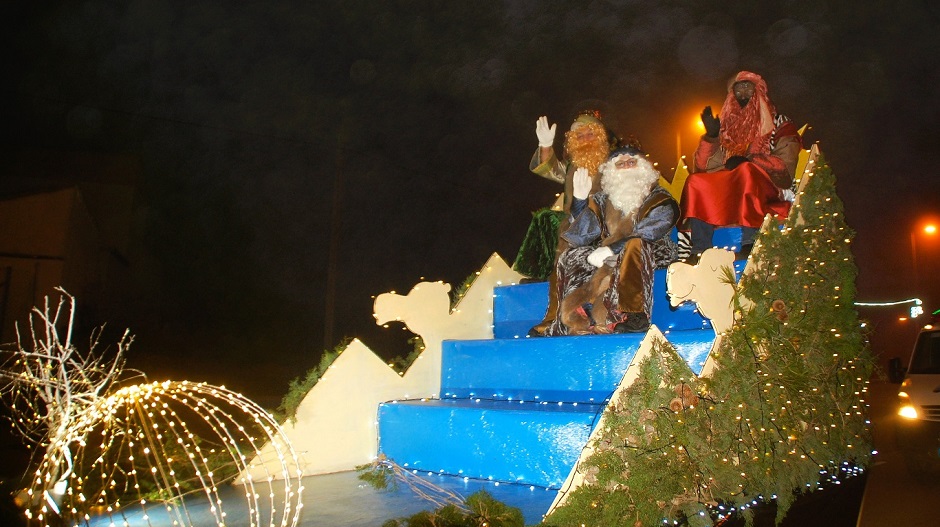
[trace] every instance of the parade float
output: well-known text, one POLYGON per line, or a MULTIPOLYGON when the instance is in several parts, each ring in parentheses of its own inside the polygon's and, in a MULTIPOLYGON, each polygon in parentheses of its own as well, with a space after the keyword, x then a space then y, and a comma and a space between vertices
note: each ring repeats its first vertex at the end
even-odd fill
MULTIPOLYGON (((422 348, 406 369, 396 370, 358 340, 324 359, 281 424, 253 403, 223 388, 184 382, 130 384, 120 373, 121 358, 105 363, 92 351, 84 355, 55 332, 70 309, 38 309, 29 336, 5 357, 4 378, 24 434, 34 440, 36 454, 21 503, 33 525, 159 525, 301 525, 301 478, 358 470, 363 478, 385 484, 397 479, 430 500, 426 511, 388 525, 715 525, 735 516, 749 522, 754 508, 773 502, 779 521, 799 495, 816 491, 862 472, 870 461, 871 451, 865 400, 873 363, 854 305, 856 271, 850 249, 853 234, 845 222, 832 171, 815 146, 801 153, 793 206, 787 218, 768 217, 748 258, 734 260, 740 229, 718 229, 714 245, 694 266, 680 261, 655 272, 652 324, 646 333, 527 338, 527 331, 546 310, 547 283, 527 280, 495 253, 459 292, 443 282, 419 282, 407 294, 385 293, 375 298, 374 315, 379 325, 402 324, 419 337, 422 348), (237 501, 248 502, 236 515, 225 507, 237 501), (473 482, 487 493, 465 495, 473 482)), ((681 165, 672 180, 660 182, 678 197, 686 174, 681 165)))

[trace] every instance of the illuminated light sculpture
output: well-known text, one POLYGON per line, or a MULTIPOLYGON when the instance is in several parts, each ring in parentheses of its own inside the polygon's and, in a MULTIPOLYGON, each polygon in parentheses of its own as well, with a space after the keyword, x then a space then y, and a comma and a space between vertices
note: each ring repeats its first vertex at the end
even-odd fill
POLYGON ((302 512, 300 459, 272 416, 252 401, 226 388, 187 381, 169 381, 133 384, 128 383, 142 374, 123 375, 124 354, 134 339, 125 331, 112 359, 96 352, 100 331, 92 336, 88 352, 79 351, 71 341, 75 309, 75 299, 59 288, 63 296, 53 311, 47 297, 43 311, 35 307, 29 319, 29 351, 18 331, 17 347, 4 350, 0 380, 6 401, 12 411, 13 428, 36 449, 26 488, 18 497, 30 525, 84 525, 94 516, 108 516, 111 525, 226 525, 226 505, 238 501, 237 511, 247 510, 251 526, 297 526, 302 512), (269 477, 237 480, 243 491, 230 486, 264 444, 275 445, 277 460, 268 463, 269 477), (59 329, 65 329, 65 341, 59 338, 59 329))
MULTIPOLYGON (((438 508, 450 505, 462 513, 471 513, 471 509, 466 506, 466 498, 460 494, 441 487, 420 476, 417 470, 410 471, 387 458, 384 454, 379 454, 368 466, 356 467, 360 469, 360 478, 371 483, 377 488, 384 489, 390 485, 396 487, 400 484, 404 485, 420 499, 438 508)), ((432 476, 432 472, 428 472, 427 476, 432 476)))

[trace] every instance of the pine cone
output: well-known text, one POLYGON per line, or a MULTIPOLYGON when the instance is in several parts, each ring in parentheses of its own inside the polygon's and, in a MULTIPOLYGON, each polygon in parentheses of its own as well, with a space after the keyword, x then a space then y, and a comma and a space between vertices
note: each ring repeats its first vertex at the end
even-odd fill
POLYGON ((678 412, 684 409, 684 407, 682 399, 677 397, 671 400, 669 404, 670 410, 674 412, 678 412))

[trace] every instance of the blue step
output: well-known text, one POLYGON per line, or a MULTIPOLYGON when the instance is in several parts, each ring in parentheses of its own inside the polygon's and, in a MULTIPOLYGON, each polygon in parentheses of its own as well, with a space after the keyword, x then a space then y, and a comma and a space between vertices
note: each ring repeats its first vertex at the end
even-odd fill
MULTIPOLYGON (((716 227, 713 234, 712 241, 712 246, 727 249, 733 252, 741 248, 742 233, 743 234, 741 227, 716 227)), ((670 233, 671 240, 678 243, 678 231, 674 227, 670 233)))
POLYGON ((715 229, 712 239, 712 245, 715 247, 724 248, 732 251, 736 251, 741 248, 742 231, 740 227, 720 227, 715 229))
POLYGON ((430 400, 396 401, 381 404, 379 408, 380 435, 379 451, 406 469, 437 474, 448 474, 477 479, 532 485, 555 489, 560 488, 580 454, 602 409, 602 405, 588 404, 493 401, 472 399, 430 400))
MULTIPOLYGON (((496 287, 494 291, 494 337, 498 339, 525 338, 530 328, 543 320, 548 305, 548 282, 540 282, 496 287)), ((666 269, 656 271, 654 275, 653 302, 651 322, 664 331, 670 330, 705 329, 711 327, 710 322, 699 314, 694 304, 687 303, 674 308, 670 306, 665 284, 666 269)))
POLYGON ((519 338, 526 336, 530 328, 542 321, 546 313, 548 302, 548 282, 538 282, 514 285, 498 286, 494 288, 493 310, 493 325, 494 337, 498 339, 519 338))
POLYGON ((619 334, 615 335, 601 335, 484 340, 450 340, 442 342, 441 398, 477 398, 519 401, 559 401, 588 403, 605 401, 617 386, 639 347, 644 334, 619 334))
POLYGON ((671 331, 711 329, 711 323, 698 312, 697 307, 694 303, 688 302, 675 307, 671 306, 666 287, 666 269, 655 270, 653 288, 653 301, 651 313, 651 322, 664 332, 671 331))

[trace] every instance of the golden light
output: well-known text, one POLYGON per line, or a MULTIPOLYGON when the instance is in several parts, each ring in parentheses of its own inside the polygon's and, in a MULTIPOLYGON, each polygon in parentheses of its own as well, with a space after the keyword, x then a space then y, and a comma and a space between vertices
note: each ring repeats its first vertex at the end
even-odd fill
POLYGON ((923 229, 924 234, 932 235, 936 234, 938 229, 936 225, 934 224, 927 224, 923 229))
MULTIPOLYGON (((686 122, 685 118, 680 118, 678 122, 678 128, 676 132, 676 155, 680 165, 684 163, 680 161, 683 157, 682 148, 683 138, 686 140, 693 139, 691 144, 696 147, 700 136, 705 133, 705 129, 701 119, 702 106, 698 106, 693 113, 691 107, 687 109, 691 114, 686 122), (695 135, 694 139, 690 137, 690 133, 695 135), (684 120, 687 124, 681 124, 684 120)), ((681 114, 685 114, 684 110, 681 114)))
POLYGON ((700 113, 695 115, 692 120, 692 128, 699 134, 705 134, 705 129, 704 125, 702 122, 700 113))
POLYGON ((904 405, 898 410, 898 415, 907 419, 917 419, 918 414, 916 408, 910 405, 904 405))

